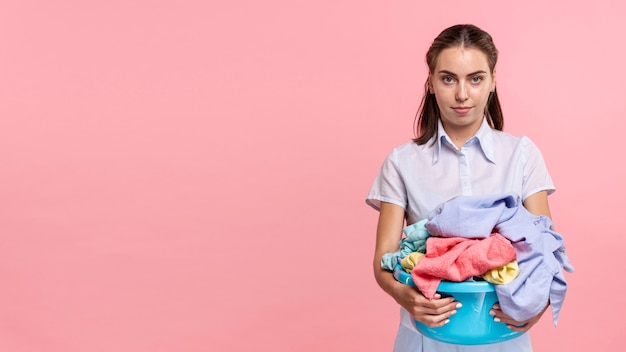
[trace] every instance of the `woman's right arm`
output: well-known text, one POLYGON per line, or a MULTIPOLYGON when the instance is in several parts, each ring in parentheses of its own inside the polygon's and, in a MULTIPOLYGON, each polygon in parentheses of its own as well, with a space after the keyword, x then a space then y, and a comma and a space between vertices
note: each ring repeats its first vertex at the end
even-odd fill
POLYGON ((392 273, 380 267, 383 254, 394 252, 399 249, 398 244, 401 238, 404 221, 404 209, 397 205, 385 202, 381 202, 377 229, 376 244, 373 266, 374 266, 374 274, 378 285, 403 307, 417 320, 431 327, 441 326, 448 322, 448 318, 455 313, 459 307, 452 297, 442 298, 437 293, 432 301, 424 297, 417 288, 400 283, 394 278, 392 273))

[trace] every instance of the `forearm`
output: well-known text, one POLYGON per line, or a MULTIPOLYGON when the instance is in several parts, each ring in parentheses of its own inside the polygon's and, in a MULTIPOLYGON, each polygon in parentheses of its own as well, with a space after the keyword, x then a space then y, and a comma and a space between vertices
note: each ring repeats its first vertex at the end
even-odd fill
POLYGON ((435 299, 431 300, 427 299, 419 292, 417 288, 402 283, 396 280, 391 272, 382 268, 380 262, 382 255, 375 255, 374 260, 374 274, 378 285, 412 316, 417 320, 431 327, 442 326, 448 322, 450 316, 456 313, 456 309, 459 308, 453 297, 441 298, 439 294, 435 294, 435 299))
POLYGON ((381 256, 376 255, 374 260, 373 265, 374 274, 376 281, 379 286, 384 291, 397 301, 396 295, 397 289, 403 285, 402 283, 398 282, 390 271, 386 270, 381 267, 381 256))

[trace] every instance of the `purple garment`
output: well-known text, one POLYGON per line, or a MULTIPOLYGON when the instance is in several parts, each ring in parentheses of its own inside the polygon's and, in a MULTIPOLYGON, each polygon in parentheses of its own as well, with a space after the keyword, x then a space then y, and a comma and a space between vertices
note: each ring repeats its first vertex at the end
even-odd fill
POLYGON ((552 222, 548 217, 533 215, 524 208, 520 196, 513 194, 499 194, 483 196, 459 196, 441 204, 429 214, 428 220, 425 226, 432 236, 447 237, 486 238, 493 232, 497 232, 512 242, 517 254, 517 260, 520 270, 519 276, 509 283, 502 285, 496 285, 496 292, 503 312, 518 321, 525 321, 539 314, 549 301, 552 306, 553 320, 555 326, 565 297, 567 285, 562 269, 569 272, 575 271, 566 254, 563 237, 552 229, 552 222))

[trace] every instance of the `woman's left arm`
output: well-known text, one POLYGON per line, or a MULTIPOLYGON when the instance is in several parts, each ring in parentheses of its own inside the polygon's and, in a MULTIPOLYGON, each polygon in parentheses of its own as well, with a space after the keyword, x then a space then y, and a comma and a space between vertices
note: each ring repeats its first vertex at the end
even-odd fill
MULTIPOLYGON (((512 319, 508 316, 504 314, 500 308, 499 304, 495 304, 490 312, 496 320, 507 324, 510 329, 520 332, 525 332, 538 322, 549 305, 549 301, 545 308, 536 316, 526 321, 519 322, 512 319)), ((538 216, 543 215, 551 218, 551 216, 548 201, 548 195, 547 191, 540 191, 530 196, 523 201, 524 207, 531 213, 538 216)))
POLYGON ((523 202, 524 207, 531 213, 538 216, 543 215, 551 218, 551 216, 548 201, 548 195, 547 191, 540 191, 526 198, 523 202))

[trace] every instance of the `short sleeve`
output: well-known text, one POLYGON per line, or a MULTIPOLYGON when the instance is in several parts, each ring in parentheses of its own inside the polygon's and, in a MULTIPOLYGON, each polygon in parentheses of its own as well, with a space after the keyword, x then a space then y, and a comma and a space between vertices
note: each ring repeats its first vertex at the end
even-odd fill
POLYGON ((525 158, 524 167, 523 192, 522 197, 524 200, 535 193, 542 191, 547 191, 550 195, 556 190, 552 179, 549 173, 542 154, 538 147, 527 137, 523 137, 523 154, 525 158))
POLYGON ((385 159, 375 179, 366 199, 366 203, 375 209, 379 211, 381 202, 386 202, 394 204, 406 209, 407 205, 407 192, 398 163, 397 151, 395 148, 385 159))

